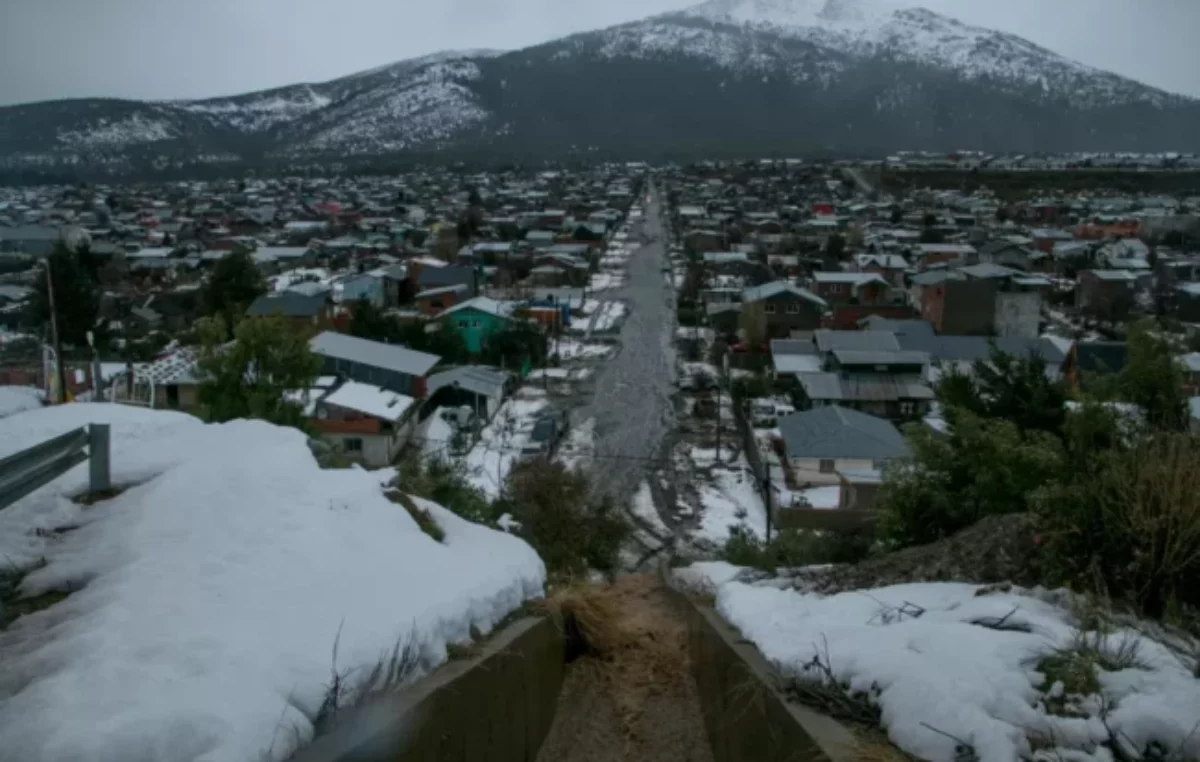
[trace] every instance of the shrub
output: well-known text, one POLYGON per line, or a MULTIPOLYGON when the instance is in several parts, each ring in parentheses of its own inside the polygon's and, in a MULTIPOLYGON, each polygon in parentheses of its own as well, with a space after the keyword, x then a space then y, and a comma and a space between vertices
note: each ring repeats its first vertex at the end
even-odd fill
POLYGON ((1044 544, 1053 580, 1093 590, 1134 603, 1148 616, 1161 617, 1174 602, 1200 606, 1200 490, 1200 453, 1192 436, 1177 434, 1159 434, 1128 451, 1110 450, 1099 456, 1094 467, 1080 473, 1070 482, 1040 490, 1034 502, 1046 525, 1044 544))
POLYGON ((493 509, 511 514, 521 525, 517 534, 527 540, 539 554, 551 574, 568 577, 584 574, 591 568, 608 573, 616 570, 622 545, 628 536, 630 529, 622 514, 611 500, 591 497, 588 479, 581 471, 569 469, 562 464, 545 460, 537 460, 515 466, 508 478, 505 497, 493 509))
POLYGON ((760 539, 743 526, 731 527, 731 534, 722 551, 722 558, 731 564, 754 568, 773 573, 778 569, 818 564, 841 563, 854 563, 867 557, 874 542, 869 535, 787 529, 778 532, 769 543, 760 539))
POLYGON ((466 520, 483 524, 492 524, 501 514, 496 512, 483 493, 472 485, 459 464, 436 458, 424 460, 417 456, 410 456, 399 464, 395 487, 404 492, 436 502, 466 520))
POLYGON ((1042 431, 1023 431, 1007 420, 981 418, 967 411, 950 408, 945 412, 951 427, 949 436, 938 435, 923 424, 911 424, 907 429, 913 460, 889 465, 877 501, 880 537, 896 547, 931 543, 966 528, 987 515, 1027 512, 1031 491, 1050 483, 1062 470, 1063 446, 1055 435, 1042 431))

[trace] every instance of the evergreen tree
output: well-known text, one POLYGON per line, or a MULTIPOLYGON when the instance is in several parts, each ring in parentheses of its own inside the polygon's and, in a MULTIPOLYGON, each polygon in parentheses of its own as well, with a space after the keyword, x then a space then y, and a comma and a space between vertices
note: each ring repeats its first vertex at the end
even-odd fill
MULTIPOLYGON (((87 332, 92 331, 98 344, 103 341, 104 327, 99 319, 100 305, 100 291, 97 287, 94 270, 96 258, 85 248, 73 252, 64 242, 57 242, 42 266, 49 269, 54 289, 54 299, 60 341, 66 346, 79 347, 87 346, 87 332)), ((32 324, 44 329, 46 337, 50 337, 51 301, 44 269, 35 281, 28 308, 28 318, 32 324)))
POLYGON ((218 262, 202 288, 202 308, 205 316, 220 317, 226 327, 235 326, 250 304, 258 297, 266 292, 266 285, 249 252, 239 248, 218 262))

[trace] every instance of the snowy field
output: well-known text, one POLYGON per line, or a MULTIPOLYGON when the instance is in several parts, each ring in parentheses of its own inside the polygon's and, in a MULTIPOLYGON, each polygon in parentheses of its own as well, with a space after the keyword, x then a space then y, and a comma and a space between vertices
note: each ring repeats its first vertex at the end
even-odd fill
POLYGON ((955 746, 969 743, 978 762, 1013 762, 1018 759, 1067 760, 1074 762, 1112 762, 1113 753, 1102 745, 1115 737, 1127 759, 1139 759, 1148 746, 1160 745, 1164 759, 1196 759, 1200 752, 1200 686, 1188 643, 1175 650, 1143 634, 1155 626, 1144 622, 1136 630, 1118 627, 1106 633, 1082 632, 1072 613, 1069 593, 1039 591, 992 592, 974 585, 951 583, 908 584, 823 597, 733 580, 737 569, 720 563, 692 566, 680 579, 688 585, 707 575, 717 592, 716 608, 786 676, 808 682, 834 679, 867 696, 882 710, 882 721, 892 742, 908 753, 933 762, 952 762, 966 758, 955 746), (1109 671, 1094 665, 1097 693, 1070 695, 1060 681, 1050 685, 1038 669, 1044 658, 1079 648, 1081 641, 1104 653, 1134 650, 1136 665, 1109 671))
POLYGON ((301 432, 250 420, 210 426, 186 415, 114 405, 75 404, 16 414, 0 425, 0 457, 87 423, 111 423, 113 478, 125 491, 88 509, 69 499, 86 488, 86 464, 0 512, 0 555, 12 566, 30 569, 19 591, 30 597, 57 590, 72 592, 64 601, 19 619, 0 636, 0 758, 46 762, 87 759, 236 762, 283 759, 309 738, 332 672, 335 640, 338 673, 346 676, 351 699, 363 690, 371 669, 398 644, 412 644, 424 670, 446 661, 446 644, 468 642, 472 626, 485 633, 524 601, 543 593, 544 567, 531 548, 515 537, 463 521, 438 505, 416 499, 446 534, 442 543, 423 533, 408 512, 382 495, 383 472, 318 469, 301 432))
POLYGON ((33 387, 9 386, 0 386, 0 419, 14 414, 42 407, 44 395, 41 390, 33 387))
POLYGON ((527 444, 538 413, 549 405, 539 394, 540 389, 522 388, 518 396, 505 402, 496 414, 491 422, 481 433, 479 442, 471 449, 466 458, 467 475, 473 485, 484 493, 491 501, 501 496, 508 475, 519 459, 521 448, 527 444))

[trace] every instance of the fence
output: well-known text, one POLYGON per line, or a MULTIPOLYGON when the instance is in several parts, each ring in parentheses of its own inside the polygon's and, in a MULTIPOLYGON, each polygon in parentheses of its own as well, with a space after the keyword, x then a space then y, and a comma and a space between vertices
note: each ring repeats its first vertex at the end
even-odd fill
POLYGON ((110 453, 110 428, 108 424, 92 424, 65 433, 0 460, 0 511, 35 490, 64 474, 85 460, 89 461, 89 488, 91 492, 100 492, 111 488, 110 453))

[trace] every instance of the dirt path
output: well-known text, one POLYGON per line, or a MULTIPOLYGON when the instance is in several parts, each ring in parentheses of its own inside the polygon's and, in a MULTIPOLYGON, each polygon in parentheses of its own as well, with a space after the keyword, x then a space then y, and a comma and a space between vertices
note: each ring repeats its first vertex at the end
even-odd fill
POLYGON ((614 614, 619 621, 614 632, 607 631, 595 639, 602 642, 603 648, 569 665, 552 728, 537 758, 541 762, 712 762, 697 692, 688 668, 686 624, 682 614, 654 575, 626 576, 604 591, 597 607, 614 614))

